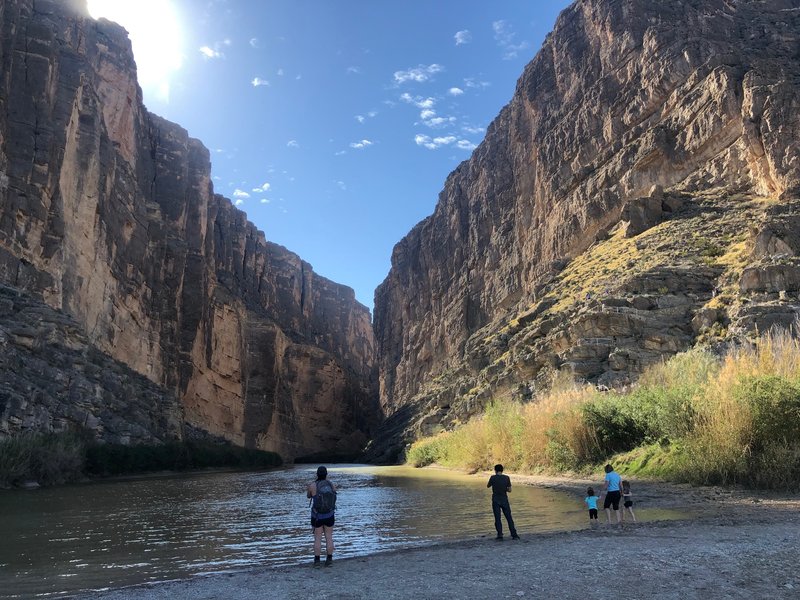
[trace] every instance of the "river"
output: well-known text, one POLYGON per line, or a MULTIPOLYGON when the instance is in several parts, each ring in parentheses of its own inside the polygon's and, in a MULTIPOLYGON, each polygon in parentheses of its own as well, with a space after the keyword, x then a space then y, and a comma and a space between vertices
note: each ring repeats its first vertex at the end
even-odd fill
MULTIPOLYGON (((315 466, 296 466, 273 471, 200 474, 120 480, 26 491, 19 490, 0 492, 0 598, 58 597, 78 592, 251 568, 311 562, 311 533, 305 484, 314 479, 315 466)), ((336 559, 450 540, 494 535, 489 492, 483 479, 440 470, 350 465, 329 467, 329 478, 339 486, 335 533, 336 559)), ((588 527, 588 521, 581 499, 551 490, 519 485, 511 493, 512 512, 520 534, 588 527)), ((638 512, 640 519, 670 517, 645 511, 638 512)))

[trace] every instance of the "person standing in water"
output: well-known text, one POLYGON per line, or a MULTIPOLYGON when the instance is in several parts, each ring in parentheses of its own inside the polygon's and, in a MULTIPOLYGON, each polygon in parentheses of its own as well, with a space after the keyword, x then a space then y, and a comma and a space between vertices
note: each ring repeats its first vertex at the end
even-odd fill
POLYGON ((307 485, 307 498, 311 499, 311 523, 314 535, 314 567, 321 566, 321 540, 324 532, 326 543, 326 554, 325 567, 331 566, 334 549, 333 536, 333 528, 335 520, 336 489, 334 484, 327 479, 327 470, 326 466, 319 466, 316 473, 316 481, 307 485))
POLYGON ((507 495, 511 490, 511 482, 509 477, 503 474, 503 464, 498 464, 494 466, 495 474, 490 477, 487 486, 492 488, 492 506, 497 534, 496 539, 503 540, 503 533, 501 517, 501 510, 505 517, 511 534, 512 539, 516 540, 520 539, 515 528, 511 512, 509 500, 507 495))
POLYGON ((636 522, 636 517, 633 510, 633 505, 632 494, 630 484, 627 480, 623 480, 621 483, 622 490, 623 508, 621 511, 622 515, 623 521, 626 508, 633 521, 636 522))
POLYGON ((621 478, 619 474, 614 471, 612 465, 607 464, 604 469, 606 474, 604 481, 605 494, 604 507, 607 517, 607 523, 611 525, 611 510, 612 506, 616 517, 617 526, 621 525, 621 514, 619 510, 619 506, 621 497, 621 478))
POLYGON ((589 513, 590 525, 596 524, 598 519, 598 514, 597 503, 600 498, 596 496, 593 488, 589 487, 587 490, 587 495, 584 501, 588 508, 589 513))

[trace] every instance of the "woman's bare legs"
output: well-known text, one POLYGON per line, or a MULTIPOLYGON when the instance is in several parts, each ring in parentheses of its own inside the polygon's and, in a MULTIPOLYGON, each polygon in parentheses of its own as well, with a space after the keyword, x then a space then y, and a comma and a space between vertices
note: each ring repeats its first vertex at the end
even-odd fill
POLYGON ((315 557, 319 557, 321 554, 321 540, 323 531, 323 527, 317 527, 313 529, 314 537, 314 553, 315 557))
POLYGON ((330 565, 332 556, 334 552, 333 531, 333 527, 327 526, 323 526, 326 542, 326 566, 330 565))

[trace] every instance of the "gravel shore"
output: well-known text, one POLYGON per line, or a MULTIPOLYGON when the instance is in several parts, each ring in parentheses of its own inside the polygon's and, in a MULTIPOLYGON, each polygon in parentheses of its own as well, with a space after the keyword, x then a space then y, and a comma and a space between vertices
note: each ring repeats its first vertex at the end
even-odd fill
MULTIPOLYGON (((541 534, 520 532, 523 540, 497 542, 491 537, 336 561, 331 568, 313 568, 311 564, 220 575, 128 588, 81 597, 94 600, 161 599, 190 598, 197 600, 217 598, 234 599, 295 598, 363 599, 438 598, 494 598, 547 597, 585 600, 592 597, 625 596, 627 600, 651 598, 800 598, 800 571, 796 568, 800 536, 800 502, 796 497, 711 488, 641 482, 635 482, 636 498, 668 508, 685 507, 699 516, 690 520, 623 524, 622 529, 602 523, 597 528, 571 532, 541 534)), ((562 490, 582 497, 589 480, 513 476, 514 485, 538 485, 562 490)))

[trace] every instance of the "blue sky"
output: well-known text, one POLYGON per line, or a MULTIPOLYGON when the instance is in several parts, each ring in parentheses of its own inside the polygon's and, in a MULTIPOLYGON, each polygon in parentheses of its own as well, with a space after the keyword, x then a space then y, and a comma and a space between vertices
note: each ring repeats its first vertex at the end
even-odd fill
POLYGON ((210 149, 215 191, 231 198, 269 239, 300 255, 321 275, 354 288, 358 300, 372 308, 374 289, 388 273, 392 248, 415 224, 432 212, 447 176, 484 137, 485 128, 512 97, 517 78, 538 50, 567 0, 435 0, 407 2, 314 0, 88 0, 92 14, 117 20, 130 31, 147 109, 183 126, 210 149))

